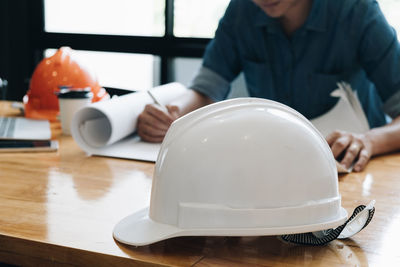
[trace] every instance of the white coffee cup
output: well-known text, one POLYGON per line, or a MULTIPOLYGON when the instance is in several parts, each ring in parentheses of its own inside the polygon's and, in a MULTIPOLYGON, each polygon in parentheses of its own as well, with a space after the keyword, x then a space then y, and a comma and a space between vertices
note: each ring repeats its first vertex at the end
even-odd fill
POLYGON ((91 103, 94 94, 90 90, 90 88, 86 88, 84 89, 62 89, 58 94, 59 105, 60 111, 60 118, 62 130, 62 133, 66 135, 71 135, 70 126, 74 113, 81 108, 91 103))

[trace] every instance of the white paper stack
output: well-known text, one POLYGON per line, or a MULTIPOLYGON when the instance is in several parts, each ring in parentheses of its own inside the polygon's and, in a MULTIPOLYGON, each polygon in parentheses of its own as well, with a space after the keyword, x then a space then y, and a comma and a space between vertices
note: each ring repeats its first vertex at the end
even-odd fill
POLYGON ((336 130, 342 130, 351 132, 356 133, 364 133, 369 130, 369 126, 368 121, 364 112, 361 105, 356 92, 353 92, 350 85, 344 82, 341 82, 337 84, 339 88, 332 92, 330 96, 340 98, 336 105, 332 109, 326 113, 310 121, 313 123, 313 124, 325 137, 329 134, 336 130))

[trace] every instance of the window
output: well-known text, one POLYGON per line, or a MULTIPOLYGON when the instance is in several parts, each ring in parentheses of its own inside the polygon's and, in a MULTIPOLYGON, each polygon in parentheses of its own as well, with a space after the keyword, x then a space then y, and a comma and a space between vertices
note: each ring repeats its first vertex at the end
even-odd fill
POLYGON ((386 18, 391 26, 395 29, 398 34, 400 34, 400 0, 378 0, 379 4, 386 18))
POLYGON ((122 35, 153 36, 164 36, 165 4, 164 0, 83 0, 45 0, 45 31, 50 32, 73 33, 99 34, 122 35))
MULTIPOLYGON (((111 52, 104 52, 90 51, 74 50, 75 55, 96 73, 101 86, 115 88, 123 88, 123 89, 136 91, 148 89, 157 85, 159 85, 159 57, 146 54, 135 54, 111 52)), ((56 49, 47 49, 45 52, 45 57, 51 57, 56 51, 56 49)))
MULTIPOLYGON (((224 12, 230 0, 84 0, 42 0, 41 12, 39 7, 37 11, 42 13, 44 25, 36 25, 35 46, 48 57, 58 48, 62 46, 69 46, 76 51, 77 55, 82 58, 92 66, 98 76, 100 84, 108 89, 139 90, 174 81, 177 76, 188 81, 186 69, 177 67, 173 60, 180 58, 194 59, 200 62, 206 45, 213 36, 220 18, 224 12)), ((199 64, 191 65, 193 73, 199 64)))
POLYGON ((174 0, 174 27, 173 31, 175 36, 182 37, 194 37, 213 38, 220 19, 223 15, 230 0, 174 0))

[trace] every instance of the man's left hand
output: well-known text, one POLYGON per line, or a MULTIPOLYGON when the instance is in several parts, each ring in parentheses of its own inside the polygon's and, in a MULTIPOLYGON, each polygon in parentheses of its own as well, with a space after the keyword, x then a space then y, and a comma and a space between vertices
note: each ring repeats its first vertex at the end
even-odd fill
POLYGON ((347 170, 354 162, 354 166, 353 170, 357 172, 361 171, 364 169, 372 155, 372 144, 367 135, 363 134, 356 134, 348 132, 342 131, 335 131, 328 135, 326 139, 334 155, 335 159, 342 158, 340 164, 344 166, 347 170))

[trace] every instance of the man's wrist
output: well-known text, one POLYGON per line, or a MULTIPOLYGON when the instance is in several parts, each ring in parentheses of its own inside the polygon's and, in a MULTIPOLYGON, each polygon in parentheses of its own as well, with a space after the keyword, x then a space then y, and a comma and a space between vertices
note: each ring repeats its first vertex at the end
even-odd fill
POLYGON ((389 152, 393 149, 390 144, 390 137, 387 135, 389 134, 385 129, 384 127, 379 127, 381 128, 376 128, 372 129, 365 134, 365 137, 371 146, 371 156, 382 154, 389 152))

